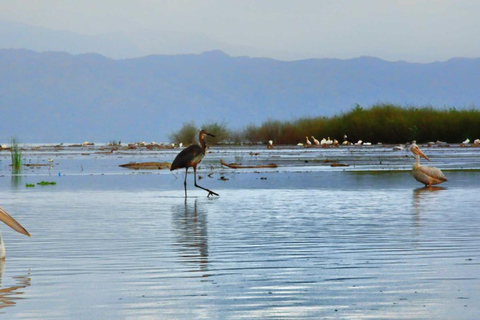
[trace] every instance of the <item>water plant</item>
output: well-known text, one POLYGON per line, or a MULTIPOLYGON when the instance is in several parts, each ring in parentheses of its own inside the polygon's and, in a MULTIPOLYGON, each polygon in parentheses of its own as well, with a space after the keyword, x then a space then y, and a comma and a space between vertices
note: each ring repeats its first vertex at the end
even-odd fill
POLYGON ((10 152, 11 150, 12 170, 13 172, 17 172, 21 170, 22 160, 22 154, 17 139, 14 137, 12 137, 10 143, 11 141, 11 145, 10 152))
POLYGON ((37 182, 37 185, 43 185, 41 186, 50 185, 56 185, 56 182, 54 181, 50 182, 46 181, 40 181, 42 182, 37 182))

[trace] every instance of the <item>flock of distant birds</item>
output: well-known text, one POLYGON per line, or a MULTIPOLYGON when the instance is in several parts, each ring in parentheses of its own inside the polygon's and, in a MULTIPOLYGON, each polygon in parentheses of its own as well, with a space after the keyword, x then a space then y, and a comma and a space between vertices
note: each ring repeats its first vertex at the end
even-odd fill
MULTIPOLYGON (((339 142, 335 139, 331 140, 330 137, 326 138, 322 138, 319 142, 312 134, 311 141, 307 135, 305 144, 300 142, 296 146, 320 146, 324 147, 335 146, 339 146, 339 142)), ((351 145, 362 146, 370 146, 373 144, 370 142, 363 142, 361 139, 354 143, 347 140, 347 135, 344 135, 344 140, 341 144, 347 146, 351 145)), ((462 147, 470 144, 470 139, 467 139, 461 143, 462 147)), ((475 145, 480 145, 480 139, 475 139, 473 143, 475 145)), ((401 150, 404 148, 400 145, 393 147, 397 150, 401 150)), ((435 144, 446 144, 445 142, 437 141, 435 144)), ((273 142, 274 141, 270 140, 268 146, 273 146, 273 142)), ((433 144, 433 142, 428 144, 433 144)))
MULTIPOLYGON (((183 149, 176 157, 171 165, 170 170, 185 168, 185 175, 184 184, 185 198, 187 198, 187 180, 188 169, 192 166, 194 173, 194 186, 202 189, 208 192, 207 197, 214 196, 219 196, 219 194, 211 190, 198 185, 196 177, 197 166, 206 154, 207 146, 205 142, 205 136, 216 137, 204 130, 199 131, 199 144, 194 144, 183 149)), ((448 181, 440 169, 433 167, 420 165, 420 157, 424 157, 427 161, 431 161, 421 150, 414 140, 408 150, 413 153, 415 160, 412 170, 414 178, 426 187, 430 187, 448 181)), ((0 220, 17 232, 25 235, 30 236, 27 230, 4 210, 0 206, 0 220)), ((339 142, 336 139, 332 140, 329 138, 319 141, 312 135, 312 142, 306 135, 306 146, 314 145, 321 146, 338 146, 339 142)), ((354 144, 348 141, 345 134, 342 145, 370 145, 372 143, 359 141, 354 144)), ((5 247, 0 233, 0 259, 5 259, 5 247)), ((271 139, 266 146, 270 149, 273 148, 273 142, 271 139)), ((461 145, 467 145, 471 142, 467 138, 461 145)), ((476 139, 474 142, 475 145, 480 145, 480 139, 476 139)), ((404 146, 396 146, 397 150, 402 150, 404 146)), ((299 145, 303 145, 301 142, 299 145)))

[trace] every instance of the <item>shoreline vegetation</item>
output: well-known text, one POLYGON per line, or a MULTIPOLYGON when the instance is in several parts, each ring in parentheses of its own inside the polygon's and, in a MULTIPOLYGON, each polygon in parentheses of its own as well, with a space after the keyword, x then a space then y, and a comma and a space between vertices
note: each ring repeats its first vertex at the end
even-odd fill
MULTIPOLYGON (((249 143, 254 144, 267 143, 270 139, 277 145, 293 145, 306 142, 306 135, 311 141, 311 135, 320 140, 328 137, 332 140, 337 139, 341 145, 346 134, 349 141, 354 143, 360 140, 372 143, 399 144, 415 140, 420 143, 434 142, 439 141, 453 143, 460 143, 468 138, 472 141, 480 137, 480 110, 475 108, 465 109, 448 108, 442 109, 431 107, 405 107, 389 104, 378 104, 365 109, 358 104, 348 112, 330 117, 306 117, 291 121, 268 120, 260 125, 249 125, 243 129, 236 131, 229 130, 226 124, 215 122, 204 124, 201 128, 214 133, 217 137, 209 139, 208 143, 212 145, 228 143, 233 144, 249 143)), ((195 143, 200 129, 192 122, 184 123, 180 130, 170 135, 171 141, 176 144, 181 143, 185 145, 195 143)))
MULTIPOLYGON (((218 123, 214 121, 202 124, 199 128, 194 122, 185 122, 179 130, 169 135, 170 143, 141 142, 123 143, 119 140, 112 140, 96 153, 111 153, 118 150, 131 150, 144 147, 153 150, 186 146, 198 142, 198 133, 201 128, 214 133, 215 137, 209 137, 207 142, 209 146, 220 145, 266 145, 272 147, 276 145, 304 145, 308 147, 306 136, 310 140, 312 148, 316 146, 313 137, 317 140, 327 139, 339 145, 362 144, 357 142, 362 141, 364 145, 377 144, 393 145, 409 143, 414 140, 418 143, 456 144, 480 146, 480 109, 474 107, 459 109, 453 107, 440 109, 429 106, 423 107, 406 107, 390 104, 377 104, 365 109, 358 104, 349 111, 330 117, 323 116, 298 118, 290 121, 268 120, 259 125, 251 124, 237 130, 230 130, 225 122, 218 123)), ((16 138, 12 138, 9 146, 0 144, 0 151, 11 151, 12 163, 21 168, 22 162, 22 150, 16 138)), ((86 142, 75 144, 55 144, 54 149, 62 149, 66 147, 89 147, 94 146, 94 142, 86 142)), ((31 150, 37 150, 42 147, 38 145, 31 150)))

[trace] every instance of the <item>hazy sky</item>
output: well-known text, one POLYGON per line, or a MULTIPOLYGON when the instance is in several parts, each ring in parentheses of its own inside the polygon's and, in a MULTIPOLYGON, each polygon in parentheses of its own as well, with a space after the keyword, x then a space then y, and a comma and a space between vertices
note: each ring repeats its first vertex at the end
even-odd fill
POLYGON ((365 55, 374 56, 389 60, 404 60, 418 62, 442 61, 454 57, 480 57, 480 1, 476 0, 331 0, 299 0, 295 1, 279 0, 168 0, 0 0, 0 20, 14 21, 57 30, 64 30, 93 35, 115 32, 178 32, 199 35, 234 46, 258 48, 264 55, 279 59, 332 58, 351 58, 365 55))

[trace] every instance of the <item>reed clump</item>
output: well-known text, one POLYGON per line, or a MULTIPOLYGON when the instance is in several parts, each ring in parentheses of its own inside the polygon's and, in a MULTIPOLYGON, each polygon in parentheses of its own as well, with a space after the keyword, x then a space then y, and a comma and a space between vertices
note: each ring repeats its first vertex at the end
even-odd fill
POLYGON ((233 135, 225 123, 211 122, 207 123, 200 127, 197 127, 194 122, 186 122, 179 131, 170 135, 170 140, 175 143, 182 143, 186 146, 194 143, 198 143, 198 134, 201 129, 203 129, 210 133, 214 134, 216 137, 208 137, 208 143, 213 145, 217 144, 222 143, 231 139, 233 135))
POLYGON ((11 145, 10 149, 11 153, 12 169, 13 172, 17 172, 21 170, 22 162, 22 154, 21 149, 19 146, 18 140, 14 137, 12 137, 10 143, 11 141, 11 145))
MULTIPOLYGON (((225 127, 221 128, 226 132, 218 142, 251 143, 265 143, 271 139, 276 144, 296 144, 300 142, 305 142, 305 136, 315 136, 318 140, 329 137, 342 143, 344 135, 348 136, 348 141, 355 142, 361 140, 373 143, 403 143, 415 140, 419 142, 441 141, 455 143, 459 143, 468 138, 472 140, 480 138, 480 110, 474 108, 466 109, 446 108, 440 109, 429 106, 423 107, 410 106, 406 107, 392 104, 380 104, 374 105, 369 108, 364 108, 357 104, 354 108, 347 112, 331 117, 306 117, 291 121, 268 120, 260 125, 251 124, 238 131, 230 131, 225 127)), ((198 130, 194 126, 192 136, 198 135, 198 130)), ((214 127, 211 133, 216 134, 214 127)), ((185 124, 180 133, 185 129, 185 124)))

